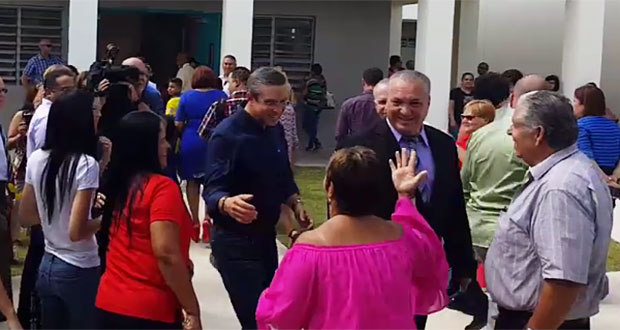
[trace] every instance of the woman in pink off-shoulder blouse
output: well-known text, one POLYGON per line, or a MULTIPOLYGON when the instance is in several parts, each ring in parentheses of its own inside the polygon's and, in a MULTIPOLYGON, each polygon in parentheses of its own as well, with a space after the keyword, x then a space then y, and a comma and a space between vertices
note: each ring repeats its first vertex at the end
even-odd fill
POLYGON ((415 329, 414 315, 425 315, 441 310, 447 303, 448 267, 440 240, 416 208, 411 198, 420 183, 425 179, 426 173, 414 173, 415 154, 397 153, 397 164, 391 164, 394 185, 400 196, 391 222, 373 216, 375 201, 382 192, 378 175, 382 168, 373 151, 361 146, 337 151, 332 157, 328 166, 325 182, 332 217, 318 229, 302 234, 295 245, 285 256, 270 287, 262 293, 256 313, 259 329, 415 329))

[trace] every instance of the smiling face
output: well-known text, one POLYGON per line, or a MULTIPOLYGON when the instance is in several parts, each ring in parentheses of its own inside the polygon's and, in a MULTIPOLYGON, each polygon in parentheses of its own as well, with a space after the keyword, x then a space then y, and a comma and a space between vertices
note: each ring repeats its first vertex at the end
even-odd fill
POLYGON ((471 109, 466 108, 462 115, 462 125, 463 129, 466 134, 470 134, 485 125, 489 122, 485 119, 472 113, 471 109))
POLYGON ((236 68, 236 60, 233 59, 229 57, 225 57, 223 60, 222 65, 223 73, 224 77, 228 77, 231 72, 236 68))
POLYGON ((381 83, 374 87, 373 94, 375 101, 375 108, 379 116, 383 119, 387 116, 386 109, 388 98, 388 84, 381 83))
POLYGON ((474 79, 473 75, 470 75, 468 74, 464 76, 461 83, 462 87, 466 89, 473 89, 474 85, 474 79))
POLYGON ((402 135, 413 136, 420 134, 425 119, 428 113, 430 102, 430 95, 424 83, 420 81, 411 81, 400 79, 392 79, 389 84, 388 101, 386 107, 387 117, 394 128, 402 135))
POLYGON ((277 125, 281 117, 288 102, 290 92, 290 88, 286 83, 285 85, 275 86, 269 86, 265 85, 260 87, 259 93, 256 97, 250 93, 248 96, 248 100, 247 109, 251 116, 265 126, 273 126, 277 125))

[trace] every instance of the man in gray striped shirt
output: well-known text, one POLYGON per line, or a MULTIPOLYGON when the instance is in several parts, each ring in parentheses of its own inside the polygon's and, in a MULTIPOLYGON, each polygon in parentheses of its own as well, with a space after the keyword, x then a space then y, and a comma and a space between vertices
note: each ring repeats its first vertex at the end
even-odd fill
POLYGON ((488 291, 500 308, 495 329, 589 329, 589 318, 598 313, 600 300, 608 294, 608 284, 606 276, 606 258, 610 241, 612 221, 612 203, 609 191, 592 162, 575 147, 578 130, 570 101, 559 94, 547 91, 539 91, 523 95, 519 101, 512 120, 512 126, 508 133, 512 135, 516 154, 529 165, 529 180, 516 194, 506 212, 500 216, 499 225, 487 256, 485 267, 488 291))

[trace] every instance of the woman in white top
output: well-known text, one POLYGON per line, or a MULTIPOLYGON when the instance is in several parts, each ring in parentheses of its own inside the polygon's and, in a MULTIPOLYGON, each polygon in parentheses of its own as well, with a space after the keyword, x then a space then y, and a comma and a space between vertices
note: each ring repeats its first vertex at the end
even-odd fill
POLYGON ((45 238, 45 254, 40 266, 36 287, 41 300, 42 328, 63 329, 71 328, 88 329, 94 327, 94 305, 100 274, 99 268, 100 262, 97 243, 94 235, 100 226, 100 219, 91 219, 91 209, 99 182, 99 166, 94 157, 97 149, 97 140, 93 123, 93 97, 85 92, 76 91, 63 95, 52 104, 49 116, 45 142, 43 148, 33 152, 28 161, 26 172, 25 185, 19 215, 23 225, 41 224, 45 238))

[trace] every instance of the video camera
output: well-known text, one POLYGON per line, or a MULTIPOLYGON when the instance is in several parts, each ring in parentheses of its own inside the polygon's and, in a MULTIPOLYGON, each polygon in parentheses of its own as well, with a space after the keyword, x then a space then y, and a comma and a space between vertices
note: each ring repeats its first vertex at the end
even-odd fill
POLYGON ((125 82, 134 84, 138 82, 140 73, 138 69, 126 66, 115 66, 114 63, 117 56, 120 50, 113 42, 106 45, 106 53, 103 60, 94 62, 89 69, 87 84, 87 89, 92 92, 98 95, 105 94, 97 91, 99 84, 103 79, 107 79, 112 85, 121 82, 125 82))
POLYGON ((113 66, 108 63, 110 62, 94 62, 89 71, 87 87, 89 91, 99 94, 98 88, 99 84, 103 79, 107 79, 112 84, 123 82, 135 84, 139 81, 140 72, 137 68, 128 66, 113 66))

